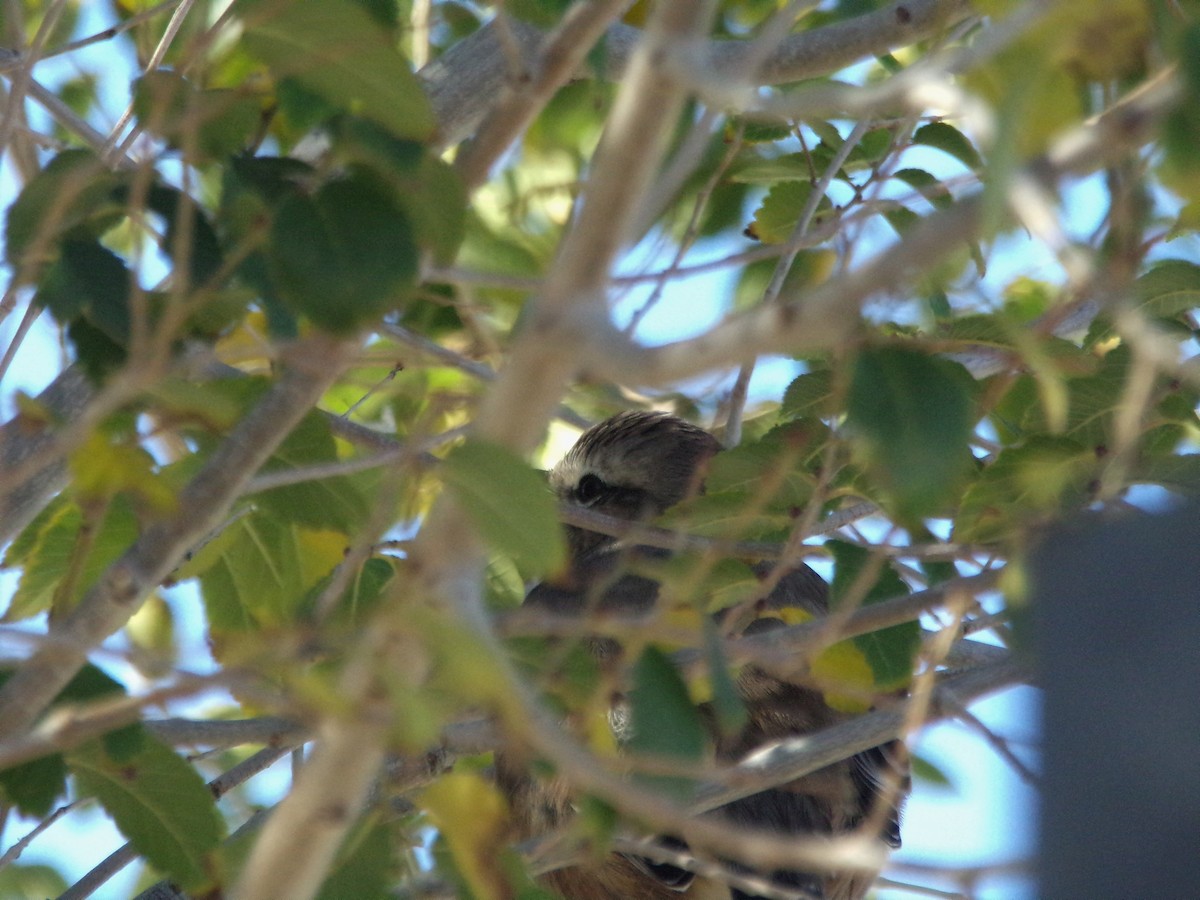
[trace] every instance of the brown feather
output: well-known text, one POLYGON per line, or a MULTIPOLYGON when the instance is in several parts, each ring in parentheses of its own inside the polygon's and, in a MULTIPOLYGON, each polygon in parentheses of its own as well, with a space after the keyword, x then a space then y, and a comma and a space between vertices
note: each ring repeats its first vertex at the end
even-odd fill
MULTIPOLYGON (((550 474, 550 483, 561 499, 635 521, 654 517, 701 488, 707 461, 721 449, 719 443, 706 432, 670 415, 637 412, 621 414, 587 431, 550 474)), ((795 781, 727 805, 714 813, 736 823, 793 834, 838 834, 853 831, 869 815, 876 796, 880 770, 891 764, 888 748, 878 748, 795 781)), ((562 614, 582 614, 586 611, 634 614, 650 612, 656 601, 659 587, 654 580, 625 572, 631 551, 615 551, 613 538, 572 527, 569 531, 573 571, 564 584, 535 585, 524 602, 562 614)), ((717 759, 731 763, 773 740, 817 731, 846 718, 827 705, 820 693, 801 684, 781 680, 750 665, 738 675, 737 688, 748 711, 748 722, 737 735, 724 735, 712 727, 717 759)), ((747 897, 715 880, 694 878, 671 867, 657 867, 617 854, 608 854, 598 861, 548 873, 543 884, 568 900, 621 900, 625 898, 715 900, 747 897), (664 876, 672 871, 678 878, 674 885, 664 876)), ((535 780, 519 753, 497 754, 497 780, 510 799, 520 840, 562 827, 572 816, 571 791, 560 779, 535 780)), ((817 615, 827 611, 828 587, 809 567, 800 564, 782 577, 742 632, 755 632, 784 624, 771 612, 795 606, 817 615)), ((875 878, 871 874, 778 873, 758 873, 776 880, 781 889, 826 900, 862 900, 875 878)), ((621 649, 613 640, 595 639, 589 643, 597 657, 614 666, 621 649)), ((898 801, 888 813, 883 839, 894 846, 899 844, 898 801)), ((663 556, 664 552, 639 547, 632 555, 663 556)))

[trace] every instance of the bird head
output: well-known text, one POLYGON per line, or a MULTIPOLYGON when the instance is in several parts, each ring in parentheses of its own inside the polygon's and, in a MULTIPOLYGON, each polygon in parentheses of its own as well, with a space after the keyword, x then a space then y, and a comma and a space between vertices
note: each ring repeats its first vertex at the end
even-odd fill
MULTIPOLYGON (((549 474, 550 485, 561 501, 632 521, 653 518, 700 488, 706 462, 722 447, 710 433, 677 417, 665 413, 636 411, 621 413, 587 430, 549 474)), ((582 555, 612 543, 612 538, 570 526, 568 533, 573 557, 578 560, 582 555)))

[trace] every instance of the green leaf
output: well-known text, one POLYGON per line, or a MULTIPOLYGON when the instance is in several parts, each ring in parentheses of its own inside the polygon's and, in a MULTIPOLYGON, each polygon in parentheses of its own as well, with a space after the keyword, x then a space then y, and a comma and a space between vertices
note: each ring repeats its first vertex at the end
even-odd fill
POLYGON ((1102 452, 1111 439, 1112 420, 1129 376, 1132 357, 1128 345, 1122 344, 1108 351, 1088 375, 1049 382, 1056 372, 1044 377, 1038 384, 1042 391, 1042 405, 1033 409, 1024 424, 1030 431, 1049 430, 1059 431, 1079 442, 1102 452), (1066 415, 1055 418, 1049 411, 1054 408, 1047 400, 1048 388, 1065 391, 1066 415))
MULTIPOLYGON (((703 757, 708 741, 697 710, 692 703, 685 682, 671 660, 661 651, 651 646, 643 651, 633 669, 633 687, 629 695, 631 735, 626 745, 634 754, 644 754, 660 759, 675 758, 688 761, 699 761, 703 757)), ((690 779, 656 776, 644 779, 680 800, 688 798, 692 787, 690 779)))
MULTIPOLYGON (((755 237, 767 244, 782 243, 790 238, 798 222, 800 214, 808 201, 812 190, 811 183, 800 181, 783 181, 773 185, 755 213, 752 228, 755 237)), ((812 220, 814 224, 821 221, 822 215, 832 208, 828 197, 821 197, 812 220)))
POLYGON ((221 89, 201 90, 177 72, 160 68, 146 73, 135 81, 133 87, 133 108, 143 128, 164 138, 171 147, 188 153, 190 162, 201 163, 223 158, 244 148, 261 121, 262 107, 260 99, 243 90, 221 89))
POLYGON ((1059 436, 1033 435, 1021 446, 1004 449, 964 495, 954 524, 954 540, 966 542, 987 542, 1000 540, 1026 524, 1062 507, 1079 503, 1087 497, 1089 484, 1096 475, 1098 467, 1096 453, 1076 440, 1059 436))
POLYGON ((67 759, 81 794, 96 798, 113 819, 117 826, 149 863, 185 887, 206 885, 211 877, 209 854, 215 851, 224 833, 224 824, 209 788, 195 770, 176 754, 156 740, 147 739, 138 754, 130 759, 115 761, 94 741, 69 752, 67 759))
POLYGON ((21 266, 26 252, 33 249, 35 242, 41 243, 43 260, 60 235, 76 233, 80 237, 97 236, 120 219, 124 212, 123 206, 114 200, 114 192, 122 179, 108 170, 90 150, 68 150, 59 154, 26 185, 8 211, 5 234, 7 259, 14 268, 21 266))
MULTIPOLYGON (((364 473, 356 476, 342 475, 301 482, 272 489, 255 495, 258 505, 283 520, 314 529, 332 529, 350 535, 369 518, 370 508, 366 486, 377 479, 379 473, 364 473)), ((314 465, 336 462, 338 458, 336 444, 326 418, 315 410, 304 417, 277 449, 263 468, 264 473, 291 471, 314 465)))
POLYGON ((56 495, 8 545, 0 562, 0 568, 9 569, 22 568, 26 566, 29 559, 40 543, 42 534, 52 520, 57 517, 65 506, 74 505, 65 494, 60 493, 56 495))
POLYGON ((1184 454, 1156 455, 1140 463, 1132 480, 1145 483, 1156 484, 1187 495, 1194 495, 1200 492, 1200 454, 1188 453, 1184 454))
POLYGON ((781 403, 781 415, 793 418, 828 415, 832 413, 833 389, 833 381, 832 372, 826 368, 800 375, 788 385, 781 403))
POLYGON ((3 618, 5 622, 19 621, 49 610, 64 578, 69 572, 76 571, 71 589, 60 598, 64 610, 71 609, 111 564, 125 552, 138 535, 137 519, 128 500, 114 497, 100 521, 89 521, 90 535, 81 534, 85 522, 83 513, 74 502, 56 505, 54 514, 46 519, 35 539, 26 544, 20 579, 3 618), (76 553, 84 553, 82 561, 76 559, 76 553))
POLYGON ((787 508, 806 501, 811 492, 811 477, 803 468, 820 454, 828 438, 828 432, 821 423, 810 421, 788 422, 771 429, 755 441, 747 442, 724 451, 712 459, 706 480, 706 490, 713 493, 742 489, 752 490, 766 482, 770 484, 769 503, 774 508, 787 508))
MULTIPOLYGON (((1162 320, 1175 320, 1183 315, 1200 307, 1200 266, 1183 259, 1167 259, 1155 264, 1135 281, 1132 294, 1136 305, 1149 317, 1162 320)), ((1086 345, 1091 346, 1111 339, 1115 334, 1111 319, 1105 315, 1094 320, 1087 334, 1086 345)))
POLYGON ((400 837, 385 825, 368 819, 350 833, 339 851, 336 861, 317 895, 317 900, 342 900, 353 897, 364 898, 386 897, 393 883, 393 850, 400 837))
MULTIPOLYGON (((873 672, 876 689, 882 691, 894 690, 905 686, 912 677, 915 658, 920 645, 920 627, 918 622, 911 621, 852 638, 853 643, 864 655, 873 672)), ((834 540, 824 545, 832 552, 835 562, 835 572, 831 590, 831 604, 834 610, 848 600, 861 573, 871 562, 871 553, 867 548, 834 540)), ((861 602, 865 606, 906 595, 910 590, 903 580, 889 567, 884 565, 861 602)))
POLYGON ((322 536, 262 511, 243 515, 200 552, 205 558, 200 583, 213 638, 294 624, 310 588, 327 575, 339 559, 345 544, 344 538, 332 546, 312 540, 322 536))
POLYGON ((752 158, 742 161, 731 171, 730 180, 736 183, 759 184, 774 184, 781 181, 792 182, 805 182, 812 177, 813 169, 811 161, 802 153, 793 153, 775 157, 763 158, 752 158))
POLYGON ((40 818, 47 816, 53 808, 57 800, 65 794, 67 769, 66 764, 61 755, 52 754, 11 767, 0 772, 0 788, 6 800, 25 816, 40 818))
POLYGON ((58 871, 46 865, 7 865, 0 873, 0 897, 18 898, 51 897, 60 895, 68 889, 68 883, 58 871))
POLYGON ((386 184, 360 170, 323 186, 311 197, 295 192, 283 200, 276 211, 268 252, 270 273, 281 299, 296 312, 302 313, 320 327, 339 333, 348 333, 401 303, 417 277, 417 249, 407 216, 386 184))
MULTIPOLYGON (((393 560, 386 558, 374 557, 369 559, 355 572, 338 604, 334 607, 332 620, 360 626, 368 621, 370 612, 377 608, 379 602, 386 596, 385 591, 392 582, 396 570, 393 560)), ((310 589, 309 596, 313 600, 326 589, 334 573, 310 589)))
POLYGON ((886 489, 890 490, 898 515, 914 519, 935 513, 956 494, 971 465, 969 442, 974 422, 971 389, 973 382, 961 365, 904 348, 885 347, 863 351, 856 361, 848 400, 847 421, 861 438, 861 449, 886 489))
POLYGON ((838 148, 844 143, 844 139, 838 129, 833 123, 828 121, 819 120, 807 122, 808 127, 817 135, 821 142, 831 148, 838 148))
POLYGON ((489 609, 514 609, 522 604, 526 594, 525 582, 514 562, 508 557, 502 554, 490 554, 484 575, 486 603, 489 609))
POLYGON ((713 620, 707 617, 704 621, 704 648, 707 673, 711 690, 710 704, 717 727, 722 734, 729 735, 737 734, 746 725, 748 714, 725 656, 721 636, 713 620))
POLYGON ((1200 265, 1181 259, 1168 259, 1157 263, 1137 279, 1134 286, 1134 292, 1137 302, 1148 316, 1160 318, 1169 318, 1200 307, 1200 265))
MULTIPOLYGON (((67 766, 61 754, 55 753, 0 771, 0 790, 6 799, 25 815, 40 818, 46 816, 66 792, 67 766)), ((86 664, 73 678, 54 701, 56 707, 66 703, 80 703, 115 695, 124 695, 124 687, 91 664, 86 664)), ((140 748, 144 733, 139 723, 112 731, 101 739, 106 749, 120 757, 126 758, 140 748)), ((0 685, 9 678, 11 672, 0 672, 0 685)))
POLYGON ((911 770, 914 780, 926 786, 942 789, 954 790, 955 786, 949 776, 939 767, 926 758, 913 753, 910 757, 911 770))
POLYGON ((509 0, 507 7, 511 14, 521 19, 543 27, 549 28, 559 23, 570 4, 570 0, 509 0))
MULTIPOLYGON (((793 129, 789 122, 745 121, 742 125, 741 137, 743 142, 748 144, 763 143, 773 143, 784 140, 792 136, 793 129)), ((735 132, 731 122, 727 129, 727 134, 731 136, 735 132)))
POLYGON ((897 234, 902 236, 920 221, 920 216, 904 206, 893 201, 882 205, 882 214, 884 218, 897 234))
POLYGON ((242 41, 249 53, 267 63, 278 77, 292 77, 342 110, 375 120, 398 137, 425 140, 433 133, 434 119, 428 100, 406 61, 396 50, 385 30, 360 5, 349 0, 294 0, 285 4, 267 0, 242 3, 245 27, 242 41))
POLYGON ((847 170, 855 170, 875 166, 892 149, 895 136, 892 128, 882 127, 869 130, 862 138, 847 162, 847 170))
POLYGON ((919 169, 911 168, 899 169, 892 174, 893 178, 902 181, 915 189, 936 208, 945 209, 953 205, 953 198, 946 186, 938 179, 929 173, 919 169))
POLYGON ((173 188, 156 184, 147 191, 146 206, 162 217, 166 226, 160 244, 162 251, 176 263, 180 254, 186 257, 189 267, 187 284, 194 288, 206 287, 223 266, 223 256, 218 237, 212 225, 195 200, 173 188), (181 238, 186 236, 187 242, 181 244, 181 238))
POLYGON ((61 245, 59 258, 47 269, 35 300, 47 308, 61 324, 82 316, 115 343, 123 345, 128 341, 130 326, 129 299, 132 282, 132 275, 121 258, 94 240, 67 240, 61 245))
POLYGON ((446 265, 452 262, 464 237, 467 200, 465 189, 452 167, 417 143, 398 139, 368 121, 352 117, 343 117, 334 124, 335 151, 348 162, 369 167, 373 173, 390 184, 398 201, 413 223, 413 231, 419 241, 433 252, 435 261, 446 265))
POLYGON ((923 126, 914 133, 912 144, 933 147, 955 158, 972 171, 977 171, 983 166, 983 161, 969 139, 959 130, 944 122, 934 122, 923 126))
POLYGON ((532 574, 552 573, 561 569, 566 560, 565 537, 558 521, 556 503, 543 478, 523 460, 505 448, 484 442, 471 440, 458 447, 446 457, 443 468, 444 478, 488 544, 509 555, 525 570, 532 574))
POLYGON ((734 539, 776 540, 786 533, 812 496, 815 480, 808 466, 817 458, 828 439, 828 429, 817 419, 787 422, 769 431, 760 438, 722 452, 710 461, 705 493, 678 505, 661 517, 661 523, 690 533, 734 539))

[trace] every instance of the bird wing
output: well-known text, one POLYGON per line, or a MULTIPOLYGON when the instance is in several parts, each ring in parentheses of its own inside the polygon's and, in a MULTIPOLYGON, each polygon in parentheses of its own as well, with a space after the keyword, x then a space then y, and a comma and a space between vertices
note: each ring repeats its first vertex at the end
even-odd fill
MULTIPOLYGON (((740 799, 713 812, 739 825, 770 830, 786 835, 830 834, 848 831, 863 821, 883 795, 891 798, 882 838, 891 846, 899 846, 899 792, 889 786, 888 769, 899 766, 894 748, 885 746, 871 749, 796 782, 740 799)), ((839 715, 828 708, 819 692, 778 679, 751 666, 739 679, 739 689, 751 720, 744 733, 733 738, 714 734, 720 756, 731 761, 772 740, 808 733, 838 721, 839 715)), ((628 552, 608 549, 577 562, 573 585, 538 584, 530 591, 525 604, 565 615, 592 613, 636 614, 649 612, 658 598, 659 584, 650 578, 623 572, 628 552)), ((744 631, 752 633, 784 626, 783 620, 771 614, 794 605, 816 615, 827 609, 827 587, 823 579, 805 565, 790 570, 760 605, 759 615, 744 631)), ((826 874, 783 870, 759 874, 775 891, 818 900, 853 900, 861 896, 871 879, 852 889, 836 887, 837 879, 826 874)), ((624 860, 656 883, 656 889, 687 893, 696 881, 692 873, 680 867, 625 853, 624 860)), ((593 650, 601 657, 620 652, 612 640, 593 640, 593 650)), ((666 835, 655 840, 669 849, 688 852, 686 842, 666 835)), ((734 888, 729 894, 735 900, 750 900, 758 895, 734 888)), ((735 862, 722 862, 732 873, 755 875, 735 862)), ((659 551, 646 551, 653 556, 667 555, 659 551)))

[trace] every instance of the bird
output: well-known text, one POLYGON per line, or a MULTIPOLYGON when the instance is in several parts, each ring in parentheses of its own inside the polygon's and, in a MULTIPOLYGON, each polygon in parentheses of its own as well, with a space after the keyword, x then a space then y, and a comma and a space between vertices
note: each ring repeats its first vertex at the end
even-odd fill
MULTIPOLYGON (((652 520, 687 497, 703 492, 705 471, 722 446, 711 433, 674 415, 652 411, 627 411, 588 429, 547 476, 560 502, 633 522, 652 520)), ((712 814, 734 824, 772 830, 783 836, 833 836, 852 832, 868 820, 881 822, 879 839, 891 849, 900 846, 900 812, 907 786, 907 758, 899 741, 871 749, 790 783, 729 803, 712 814)), ((558 869, 542 877, 543 884, 567 900, 717 900, 748 900, 763 896, 753 882, 769 885, 765 895, 831 900, 862 900, 878 873, 846 872, 752 871, 733 861, 726 870, 749 878, 724 880, 632 854, 608 853, 602 860, 558 869)), ((568 524, 569 567, 563 577, 535 585, 527 594, 522 607, 562 615, 602 612, 629 614, 649 613, 658 601, 659 585, 650 575, 628 571, 630 558, 664 559, 670 552, 647 547, 626 547, 609 535, 568 524)), ((745 726, 731 735, 711 727, 716 759, 733 763, 772 741, 817 731, 846 718, 829 707, 820 691, 778 677, 751 665, 737 674, 737 690, 747 713, 745 726)), ((497 782, 507 796, 520 840, 544 834, 569 822, 575 808, 569 785, 560 779, 535 777, 519 753, 496 754, 497 782)), ((807 565, 793 564, 761 601, 750 624, 737 623, 742 635, 784 626, 784 611, 792 606, 816 616, 828 611, 828 587, 823 579, 807 565)), ((613 639, 596 637, 587 642, 596 659, 610 664, 620 658, 621 648, 613 639)), ((687 855, 689 847, 675 835, 660 836, 659 846, 687 855)), ((608 716, 619 737, 626 719, 619 697, 608 716)), ((758 573, 765 576, 770 564, 759 564, 758 573)))

